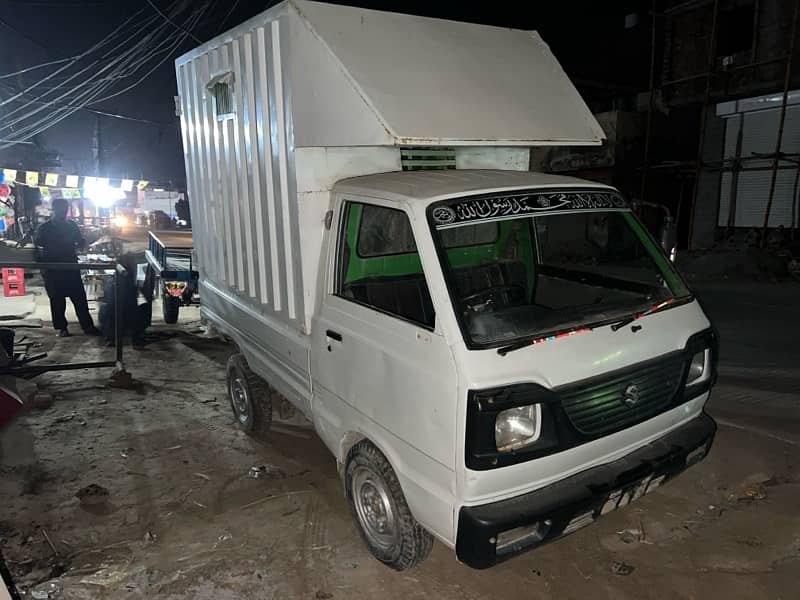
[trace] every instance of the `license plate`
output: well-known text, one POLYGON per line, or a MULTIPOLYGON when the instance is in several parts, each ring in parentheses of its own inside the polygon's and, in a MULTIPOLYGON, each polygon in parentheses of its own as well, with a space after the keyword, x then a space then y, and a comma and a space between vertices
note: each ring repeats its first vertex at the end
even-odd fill
POLYGON ((601 507, 598 515, 596 509, 578 514, 571 520, 563 530, 563 534, 567 534, 582 528, 590 524, 595 520, 597 516, 604 515, 612 511, 623 507, 660 486, 666 478, 666 475, 655 476, 652 474, 631 485, 612 491, 606 498, 601 507))
POLYGON ((657 477, 653 475, 649 475, 634 485, 619 489, 610 493, 603 505, 599 514, 603 515, 616 509, 623 507, 660 486, 666 478, 665 474, 657 477))

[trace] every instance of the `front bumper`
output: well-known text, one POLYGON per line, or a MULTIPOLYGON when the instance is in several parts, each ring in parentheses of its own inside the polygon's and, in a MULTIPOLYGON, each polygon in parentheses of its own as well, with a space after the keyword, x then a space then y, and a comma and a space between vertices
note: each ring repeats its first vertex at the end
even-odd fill
POLYGON ((459 513, 456 553, 459 560, 471 567, 479 569, 488 568, 499 561, 572 532, 610 510, 624 505, 678 474, 704 457, 710 449, 716 430, 716 423, 710 416, 703 414, 679 428, 615 461, 586 470, 545 487, 513 498, 483 505, 462 507, 459 513), (541 524, 535 534, 499 549, 497 544, 498 534, 537 523, 541 524))

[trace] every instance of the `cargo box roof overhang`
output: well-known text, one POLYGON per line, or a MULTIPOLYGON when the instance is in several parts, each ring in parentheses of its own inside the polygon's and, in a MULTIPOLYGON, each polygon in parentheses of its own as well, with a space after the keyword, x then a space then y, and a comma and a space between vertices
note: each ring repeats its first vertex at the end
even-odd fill
POLYGON ((415 145, 480 146, 595 145, 604 139, 603 132, 546 44, 537 33, 300 0, 288 0, 178 59, 179 65, 233 38, 242 30, 250 30, 260 21, 272 21, 279 15, 288 34, 278 51, 286 53, 289 72, 283 76, 291 85, 290 96, 294 148, 415 145))

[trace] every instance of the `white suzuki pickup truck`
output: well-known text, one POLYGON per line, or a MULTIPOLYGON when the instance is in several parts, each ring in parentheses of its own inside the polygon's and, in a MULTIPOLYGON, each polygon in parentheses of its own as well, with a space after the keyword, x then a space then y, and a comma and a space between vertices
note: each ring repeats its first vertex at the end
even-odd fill
POLYGON ((531 145, 600 144, 603 133, 542 40, 533 33, 295 0, 288 0, 178 59, 175 63, 203 316, 237 347, 228 364, 227 386, 236 422, 247 431, 268 431, 277 394, 288 399, 312 424, 339 464, 345 495, 362 538, 376 558, 398 571, 420 563, 437 538, 470 567, 483 568, 572 532, 656 489, 709 453, 716 425, 703 411, 716 375, 717 342, 712 325, 688 286, 617 190, 599 183, 527 171, 531 145), (438 166, 442 170, 410 170, 404 159, 411 152, 428 156, 411 167, 438 166))

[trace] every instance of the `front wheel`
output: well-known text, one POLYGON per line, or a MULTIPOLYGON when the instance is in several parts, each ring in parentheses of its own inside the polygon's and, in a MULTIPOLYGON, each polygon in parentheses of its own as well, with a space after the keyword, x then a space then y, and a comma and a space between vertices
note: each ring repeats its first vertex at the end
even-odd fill
POLYGON ((162 313, 164 322, 168 324, 175 324, 178 322, 180 305, 180 299, 169 295, 164 295, 162 299, 162 313))
POLYGON ((425 559, 432 549, 433 538, 413 517, 405 499, 397 477, 384 455, 370 442, 362 441, 349 452, 345 473, 345 493, 352 515, 358 526, 359 533, 373 555, 379 560, 394 570, 401 571, 414 567, 425 559))

